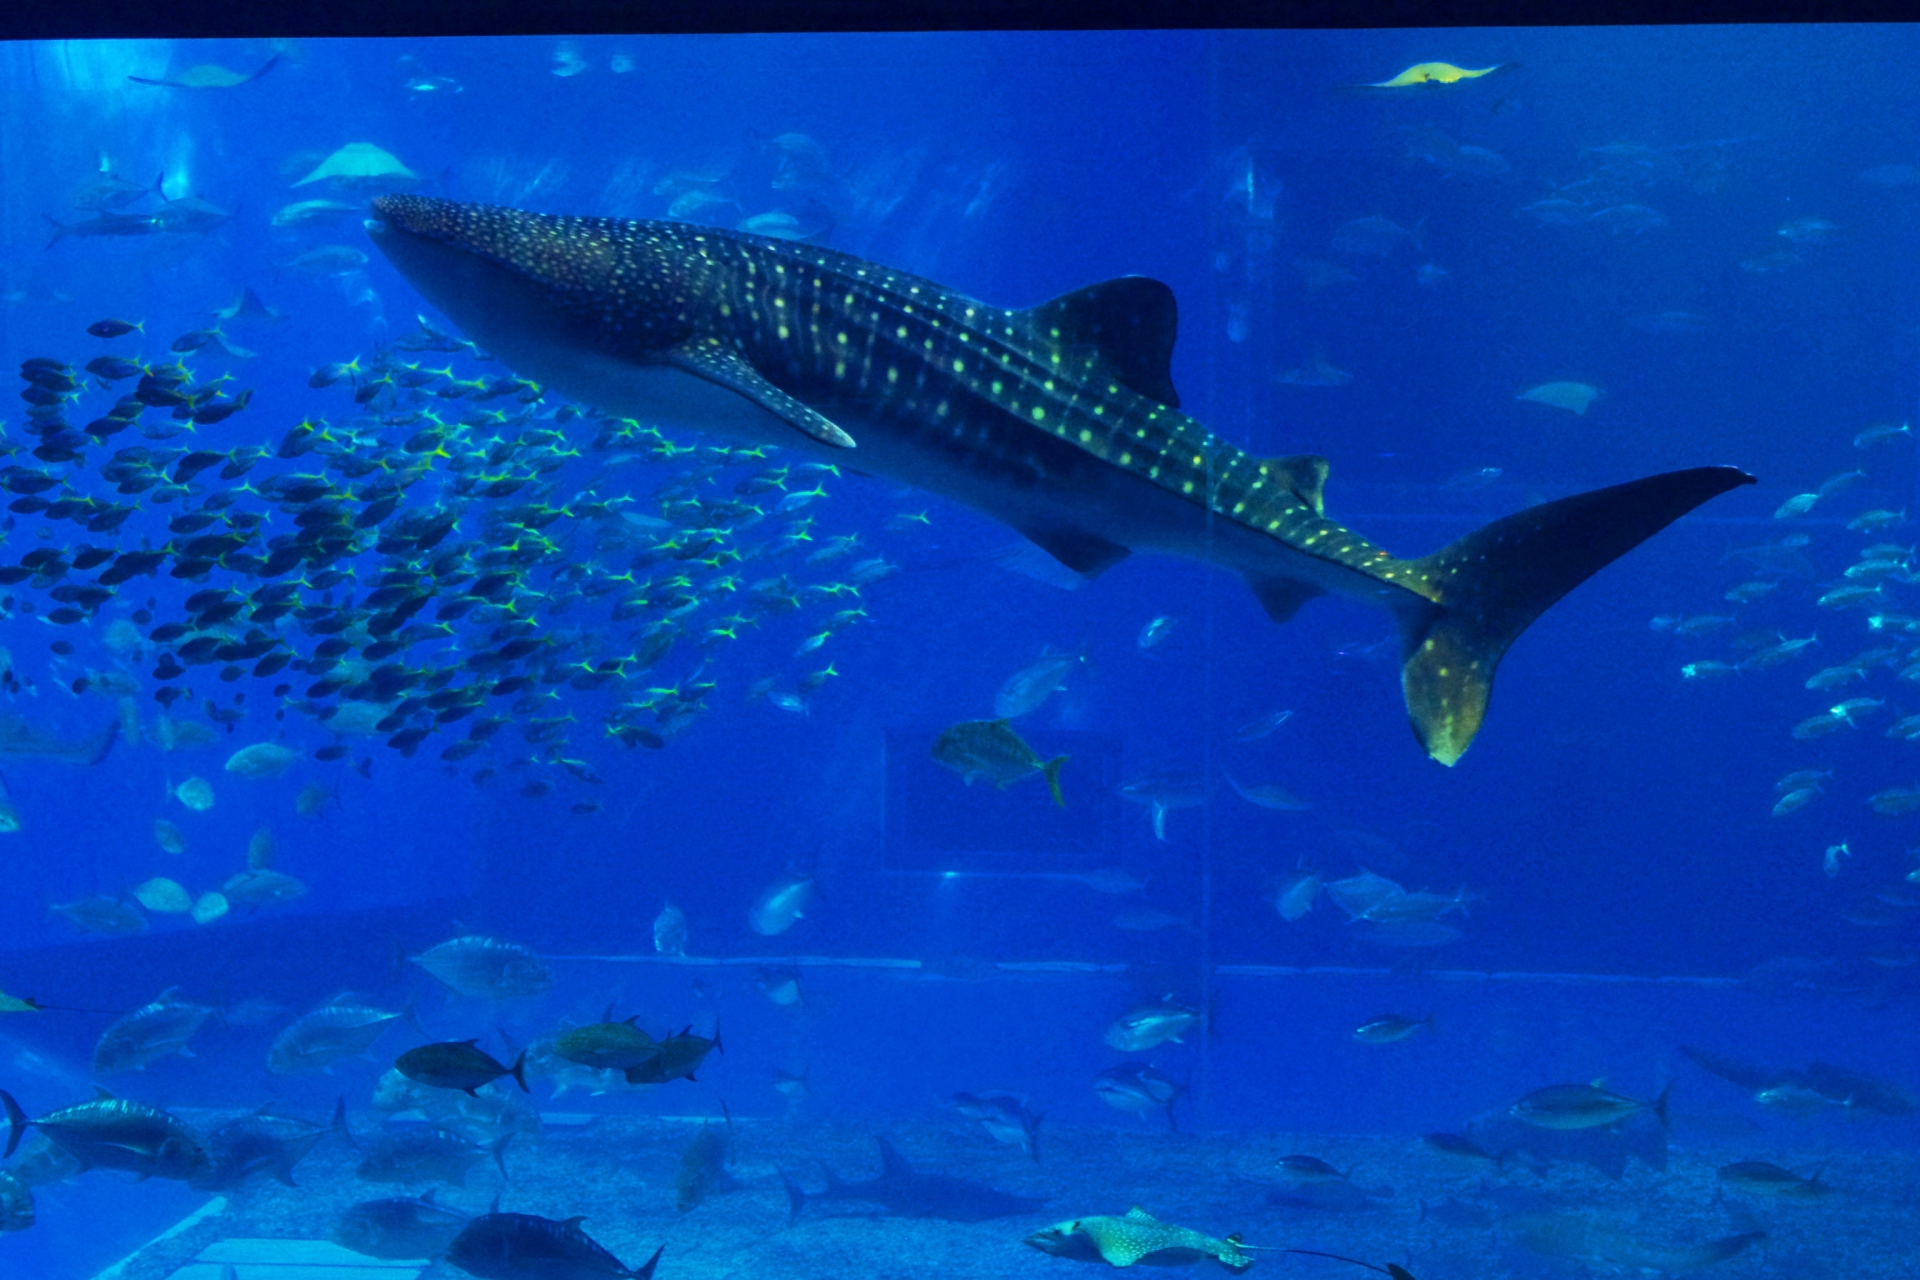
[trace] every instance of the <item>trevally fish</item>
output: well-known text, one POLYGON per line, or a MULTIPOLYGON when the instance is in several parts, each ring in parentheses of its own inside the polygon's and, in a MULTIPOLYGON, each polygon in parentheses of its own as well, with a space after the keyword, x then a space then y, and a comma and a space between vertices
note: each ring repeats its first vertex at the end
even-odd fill
POLYGON ((293 1176, 294 1168, 328 1132, 326 1128, 289 1118, 272 1115, 264 1110, 223 1122, 208 1132, 206 1141, 211 1167, 190 1182, 195 1190, 220 1191, 234 1188, 256 1173, 265 1173, 287 1186, 296 1186, 293 1176))
POLYGON ((1024 311, 988 306, 926 280, 816 246, 681 223, 556 216, 409 195, 374 200, 373 241, 429 300, 517 373, 616 415, 640 417, 752 444, 772 443, 832 462, 856 448, 861 470, 936 492, 1009 524, 1077 573, 1093 577, 1138 549, 1184 556, 1242 574, 1276 622, 1320 594, 1341 593, 1386 606, 1401 626, 1403 691, 1414 732, 1432 758, 1453 765, 1481 728, 1499 659, 1534 618, 1593 573, 1707 500, 1753 479, 1731 466, 1677 471, 1550 502, 1497 521, 1424 558, 1401 560, 1325 516, 1323 457, 1254 458, 1182 414, 1169 373, 1177 306, 1168 286, 1139 276, 1105 281, 1024 311))
POLYGON ((208 1151, 190 1125, 157 1107, 112 1096, 103 1090, 94 1101, 65 1108, 36 1120, 28 1118, 10 1093, 0 1089, 0 1098, 9 1126, 5 1157, 11 1157, 28 1125, 38 1128, 50 1141, 80 1163, 81 1169, 104 1168, 124 1170, 145 1177, 186 1180, 199 1176, 211 1166, 208 1151))
POLYGON ((1029 1109, 1022 1098, 1000 1094, 978 1096, 968 1093, 954 1094, 951 1100, 960 1115, 981 1123, 986 1132, 998 1142, 1018 1147, 1038 1164, 1040 1159, 1037 1147, 1037 1131, 1043 1117, 1029 1109))
POLYGON ((749 912, 749 926, 760 936, 777 936, 792 927, 810 909, 814 883, 811 877, 791 876, 769 886, 762 892, 749 912))
POLYGON ((1641 1111, 1651 1111, 1664 1128, 1667 1124, 1670 1083, 1650 1102, 1619 1095, 1596 1084, 1569 1083, 1548 1086, 1529 1093, 1510 1108, 1512 1117, 1540 1128, 1566 1130, 1611 1126, 1641 1111))
POLYGON ((410 960, 461 995, 499 1000, 540 994, 552 986, 552 977, 544 962, 531 950, 511 942, 484 936, 461 936, 442 942, 410 960))
POLYGON ((1148 1064, 1137 1062, 1123 1062, 1100 1073, 1094 1080, 1094 1091, 1107 1105, 1128 1113, 1142 1115, 1151 1110, 1164 1110, 1170 1132, 1178 1132, 1174 1105, 1183 1087, 1148 1064))
POLYGON ((1181 1037, 1190 1031, 1205 1028, 1206 1016, 1202 1011, 1176 1003, 1170 999, 1134 1008, 1114 1021, 1105 1032, 1104 1043, 1122 1052, 1134 1053, 1143 1052, 1169 1042, 1181 1043, 1181 1037))
POLYGON ((732 1160, 732 1123, 729 1115, 724 1126, 703 1122, 681 1155, 675 1178, 676 1207, 682 1214, 689 1212, 711 1197, 740 1189, 742 1185, 728 1170, 732 1160))
POLYGON ((480 1215, 467 1224, 448 1246, 447 1261, 465 1273, 486 1280, 596 1280, 601 1277, 650 1280, 664 1247, 659 1248, 643 1266, 630 1269, 581 1230, 579 1217, 559 1221, 533 1215, 495 1212, 480 1215))
POLYGON ((990 721, 965 721, 947 728, 937 737, 931 752, 935 761, 960 774, 968 786, 977 779, 986 779, 1002 790, 1011 783, 1036 773, 1043 777, 1057 806, 1066 806, 1059 783, 1059 770, 1068 760, 1066 754, 1043 760, 1004 718, 990 721))
POLYGON ((384 1199, 356 1203, 341 1212, 331 1232, 332 1241, 369 1257, 398 1260, 440 1257, 470 1221, 469 1215, 434 1203, 431 1189, 422 1196, 384 1199))
POLYGON ((356 1175, 364 1181, 405 1184, 437 1181, 464 1188, 468 1171, 491 1155, 504 1180, 507 1176, 504 1155, 514 1136, 510 1131, 485 1148, 450 1130, 439 1127, 405 1129, 379 1137, 357 1167, 356 1175))
POLYGON ((1011 720, 1034 711, 1055 692, 1062 690, 1069 675, 1087 660, 1084 651, 1067 654, 1060 654, 1044 651, 1039 657, 1009 677, 996 694, 994 707, 995 715, 1002 720, 1011 720))
POLYGON ((186 1054, 192 1037, 216 1011, 176 998, 178 987, 169 987, 149 1003, 115 1020, 107 1027, 96 1044, 91 1064, 96 1076, 142 1069, 172 1054, 186 1054))
POLYGON ((342 993, 294 1022, 277 1035, 269 1050, 268 1067, 276 1075, 323 1069, 338 1061, 368 1050, 390 1023, 403 1018, 411 1019, 411 1009, 393 1013, 368 1006, 353 993, 342 993))

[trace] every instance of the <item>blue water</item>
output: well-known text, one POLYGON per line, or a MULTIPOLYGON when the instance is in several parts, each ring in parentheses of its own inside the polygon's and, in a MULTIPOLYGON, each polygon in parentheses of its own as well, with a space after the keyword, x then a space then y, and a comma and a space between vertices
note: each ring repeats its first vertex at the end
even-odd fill
MULTIPOLYGON (((202 348, 187 365, 255 393, 244 412, 169 441, 122 433, 71 468, 75 491, 112 496, 96 472, 115 448, 273 448, 303 417, 347 423, 370 412, 310 373, 408 339, 426 305, 348 214, 327 225, 277 228, 274 213, 301 198, 366 199, 295 181, 344 144, 371 141, 403 162, 421 194, 556 213, 662 218, 685 172, 718 195, 713 225, 784 213, 824 244, 1010 307, 1130 273, 1166 281, 1181 308, 1172 372, 1185 412, 1254 455, 1325 454, 1327 513, 1399 555, 1416 556, 1527 504, 1681 467, 1730 463, 1759 477, 1653 538, 1552 607, 1508 653, 1485 730, 1455 769, 1430 762, 1405 728, 1391 618, 1354 600, 1322 599, 1277 628, 1235 577, 1141 555, 1073 591, 1008 567, 1020 537, 980 515, 846 466, 809 508, 815 538, 860 535, 841 561, 783 563, 799 583, 833 583, 868 556, 898 570, 859 589, 864 618, 796 657, 839 600, 759 619, 701 659, 685 642, 627 693, 711 679, 714 692, 660 751, 623 746, 603 725, 622 692, 557 687, 464 761, 439 758, 471 722, 453 723, 408 758, 367 736, 333 762, 298 673, 227 680, 194 665, 173 716, 214 726, 216 743, 169 754, 154 747, 155 655, 109 649, 107 627, 152 601, 150 631, 203 584, 136 577, 84 624, 50 626, 45 582, 10 587, 0 634, 16 682, 0 712, 74 742, 131 713, 143 728, 94 765, 0 759, 19 831, 1 836, 0 989, 60 1008, 0 1018, 0 1079, 35 1116, 86 1098, 90 1048, 108 1020, 170 986, 205 1004, 272 1001, 277 1024, 203 1031, 194 1053, 103 1084, 167 1107, 358 1106, 402 1036, 320 1080, 270 1078, 260 1064, 273 1029, 342 989, 392 1008, 421 990, 435 1035, 542 1035, 616 1007, 650 1025, 723 1022, 728 1053, 699 1084, 608 1108, 779 1115, 767 1073, 811 1064, 822 1114, 860 1123, 938 1119, 937 1096, 991 1086, 1030 1093, 1059 1124, 1117 1124, 1088 1085, 1113 1060, 1099 1033, 1127 1005, 1165 997, 1215 1009, 1214 1030, 1153 1057, 1196 1089, 1194 1127, 1419 1134, 1561 1079, 1607 1078, 1639 1097, 1673 1077, 1728 1109, 1753 1106, 1675 1056, 1684 1041, 1780 1067, 1816 1058, 1911 1083, 1916 818, 1877 814, 1867 798, 1920 777, 1889 725, 1920 706, 1891 655, 1833 693, 1802 684, 1870 647, 1920 644, 1868 621, 1920 605, 1902 571, 1853 609, 1815 603, 1868 543, 1912 544, 1911 526, 1848 531, 1869 508, 1920 516, 1913 437, 1856 449, 1857 432, 1913 419, 1920 390, 1920 167, 1908 88, 1914 30, 1862 28, 815 36, 19 45, 0 48, 1 346, 9 358, 172 360, 168 345, 249 287, 287 319, 225 329, 246 360, 202 348), (940 729, 990 715, 1001 683, 1046 651, 1084 653, 1061 691, 1016 725, 1043 757, 1066 751, 1061 814, 1037 780, 968 789, 926 757, 940 729), (87 937, 47 907, 168 877, 198 896, 238 873, 262 824, 306 896, 200 925, 162 912, 137 939, 87 937), (1266 886, 1301 869, 1333 882, 1362 870, 1471 900, 1444 947, 1370 947, 1331 900, 1286 923, 1266 886), (550 958, 555 991, 505 1014, 454 1004, 403 959, 461 931, 506 938, 550 958), (232 214, 207 232, 46 240, 104 171, 232 214), (779 1009, 755 986, 753 959, 1055 964, 1042 974, 904 995, 862 969, 801 968, 816 1003, 779 1009), (1392 1006, 1442 1025, 1416 1058, 1355 1052, 1351 1026, 1392 1006), (568 958, 651 956, 653 917, 670 901, 687 915, 690 955, 743 963, 683 969, 568 958), (1166 769, 1199 775, 1205 803, 1168 812, 1162 841, 1123 784, 1166 769), (800 876, 815 881, 805 918, 774 938, 748 927, 762 890, 800 876), (1816 634, 1820 645, 1781 667, 1688 681, 1681 668, 1816 634), (1502 72, 1448 86, 1355 92, 1429 59, 1502 72), (221 768, 233 749, 266 740, 302 755, 282 776, 253 780, 221 768), (1774 818, 1775 779, 1798 768, 1834 771, 1806 809, 1774 818), (1806 569, 1761 572, 1729 554, 1799 532, 1806 569), (1738 980, 1791 957, 1805 1000, 1768 1004, 1738 980), (249 71, 279 56, 266 76, 232 88, 157 87, 202 63, 249 71), (1793 726, 1852 696, 1884 701, 1828 736, 1796 740, 1793 726), (1299 989, 1270 970, 1393 970, 1354 990, 1299 989), (1772 518, 1780 503, 1856 466, 1866 475, 1792 522, 1772 518), (1517 397, 1556 380, 1599 388, 1584 414, 1517 397), (784 696, 831 660, 834 673, 795 711, 747 694, 764 677, 784 696), (1281 812, 1243 802, 1232 783, 1278 785, 1311 807, 1281 812), (570 715, 564 751, 523 741, 525 720, 570 715), (1117 866, 1145 888, 1113 897, 1074 877, 1117 866), (168 793, 190 775, 212 782, 214 807, 193 813, 168 793), (1560 984, 1444 981, 1431 973, 1585 976, 1560 984), (1391 219, 1382 253, 1358 252, 1343 227, 1391 219), (144 334, 103 342, 85 328, 108 315, 144 322, 144 334), (354 250, 329 274, 295 261, 327 244, 354 250), (1667 1004, 1657 979, 1727 979, 1667 1004), (125 712, 97 676, 115 670, 138 683, 125 712), (1732 617, 1707 635, 1675 635, 1671 618, 1732 617), (1151 908, 1176 922, 1142 933, 1113 920, 1151 908), (1755 577, 1779 585, 1752 604, 1722 598, 1755 577), (1251 743, 1235 731, 1281 709, 1293 714, 1251 743), (185 834, 183 855, 156 846, 156 817, 185 834)), ((0 1243, 5 1275, 88 1276, 200 1201, 100 1172, 42 1194, 39 1226, 0 1243)), ((197 493, 96 535, 28 511, 10 519, 0 561, 43 547, 163 545, 167 519, 231 483, 208 470, 197 493)), ((691 465, 588 453, 505 503, 652 494, 691 465)), ((1911 1144, 1910 1122, 1885 1117, 1817 1131, 1829 1145, 1911 1144)), ((547 528, 557 563, 597 557, 591 522, 569 513, 547 528)), ((542 625, 629 642, 592 600, 542 625)), ((12 464, 34 466, 22 414, 7 412, 12 464)), ((403 357, 501 377, 465 352, 403 357)), ((472 651, 433 643, 402 660, 445 665, 472 651)), ((780 459, 726 468, 720 495, 780 459)), ((117 394, 89 389, 76 428, 117 394)), ((454 539, 483 537, 477 498, 454 539)), ((253 472, 319 470, 313 455, 253 472)))

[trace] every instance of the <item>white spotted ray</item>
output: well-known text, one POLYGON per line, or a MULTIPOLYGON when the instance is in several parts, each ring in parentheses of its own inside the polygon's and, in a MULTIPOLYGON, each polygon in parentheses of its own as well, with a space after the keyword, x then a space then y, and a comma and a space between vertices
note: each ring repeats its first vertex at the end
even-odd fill
POLYGON ((1024 1242, 1045 1253, 1085 1261, 1099 1261, 1120 1269, 1136 1265, 1167 1266, 1190 1265, 1210 1258, 1236 1274, 1252 1266, 1254 1258, 1244 1250, 1237 1233, 1219 1240, 1192 1229, 1162 1222, 1136 1205, 1123 1216, 1096 1215, 1062 1222, 1027 1236, 1024 1242))
POLYGON ((1753 478, 1729 466, 1676 471, 1544 504, 1495 522, 1422 559, 1401 560, 1324 515, 1325 458, 1256 458, 1183 415, 1168 371, 1178 317, 1172 291, 1150 278, 1120 277, 1021 311, 989 306, 917 277, 806 244, 673 222, 555 216, 413 196, 376 199, 373 239, 429 301, 519 373, 603 410, 740 441, 788 446, 943 495, 1009 524, 1073 570, 1092 577, 1139 549, 1198 559, 1242 575, 1276 622, 1323 593, 1349 594, 1390 608, 1402 632, 1404 694, 1415 733, 1433 758, 1453 765, 1480 729, 1499 658, 1532 620, 1586 578, 1696 506, 1753 478))

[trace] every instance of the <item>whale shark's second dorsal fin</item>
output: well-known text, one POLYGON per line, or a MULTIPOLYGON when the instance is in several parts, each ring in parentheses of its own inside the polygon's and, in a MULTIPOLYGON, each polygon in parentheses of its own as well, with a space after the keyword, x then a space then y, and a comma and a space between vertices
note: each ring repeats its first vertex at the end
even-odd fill
POLYGON ((1116 380, 1140 394, 1173 408, 1180 405, 1170 374, 1170 361, 1177 330, 1177 304, 1171 289, 1159 280, 1129 275, 1078 289, 1020 313, 1039 338, 1071 347, 1094 346, 1116 380))

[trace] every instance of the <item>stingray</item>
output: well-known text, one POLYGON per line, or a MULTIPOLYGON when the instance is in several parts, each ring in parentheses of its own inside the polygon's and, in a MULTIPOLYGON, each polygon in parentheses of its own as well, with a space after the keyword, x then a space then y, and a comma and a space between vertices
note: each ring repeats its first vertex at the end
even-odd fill
POLYGON ((259 69, 250 73, 238 72, 217 64, 199 64, 182 73, 178 79, 155 79, 131 75, 127 78, 133 82, 163 87, 193 89, 217 89, 237 87, 259 79, 273 69, 280 60, 280 55, 274 54, 259 69))
POLYGON ((417 181, 419 176, 404 165, 394 155, 371 143, 355 142, 342 147, 324 160, 309 173, 293 185, 297 187, 329 179, 339 185, 354 188, 389 188, 417 181))

